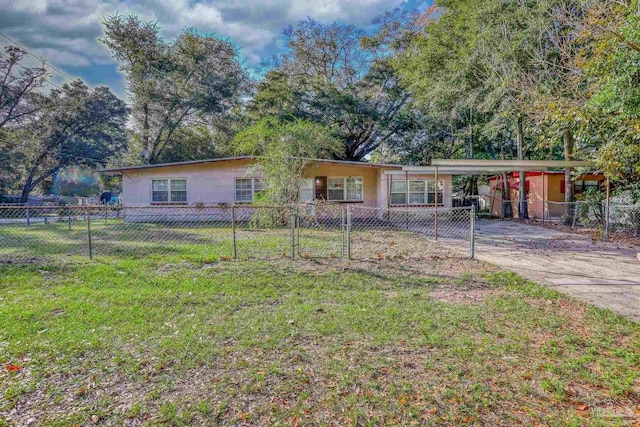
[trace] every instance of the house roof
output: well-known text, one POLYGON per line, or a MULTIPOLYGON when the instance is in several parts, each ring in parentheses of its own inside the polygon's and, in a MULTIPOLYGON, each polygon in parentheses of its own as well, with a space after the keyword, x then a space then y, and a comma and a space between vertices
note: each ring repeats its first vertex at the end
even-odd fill
MULTIPOLYGON (((381 167, 395 169, 384 173, 391 175, 400 174, 434 174, 437 170, 439 174, 462 175, 488 175, 522 169, 529 171, 549 171, 549 168, 582 167, 594 166, 592 162, 587 161, 525 160, 492 160, 470 159, 433 159, 430 166, 417 166, 381 163, 310 158, 314 162, 348 165, 363 167, 381 167)), ((124 171, 190 165, 214 163, 238 160, 258 160, 260 156, 235 156, 200 160, 143 165, 104 169, 103 172, 118 173, 124 171)))
MULTIPOLYGON (((188 161, 153 164, 121 167, 105 169, 101 172, 116 173, 128 170, 134 170, 167 167, 178 166, 213 163, 238 160, 257 160, 259 156, 237 156, 235 157, 226 157, 211 159, 188 161)), ((352 161, 325 159, 310 158, 309 160, 316 162, 338 164, 351 165, 365 167, 375 167, 402 168, 402 165, 394 164, 352 161)))

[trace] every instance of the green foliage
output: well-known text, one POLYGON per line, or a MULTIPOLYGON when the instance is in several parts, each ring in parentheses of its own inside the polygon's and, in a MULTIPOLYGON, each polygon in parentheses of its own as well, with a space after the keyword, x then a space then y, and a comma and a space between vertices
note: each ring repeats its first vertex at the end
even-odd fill
POLYGON ((525 126, 525 148, 530 158, 558 157, 562 132, 568 132, 576 136, 575 153, 565 153, 565 157, 572 154, 596 160, 600 169, 613 179, 621 182, 640 179, 640 148, 640 76, 637 65, 640 58, 640 14, 637 0, 590 2, 567 0, 549 0, 526 2, 440 0, 421 18, 425 25, 391 61, 403 83, 431 117, 449 127, 451 139, 469 138, 475 156, 494 158, 503 154, 507 159, 512 155, 513 123, 521 116, 525 126))
POLYGON ((4 46, 4 54, 0 55, 0 129, 4 129, 19 125, 29 120, 39 109, 37 105, 31 102, 34 98, 39 98, 38 90, 47 84, 47 80, 50 76, 48 71, 44 67, 36 66, 27 66, 24 62, 27 52, 15 46, 4 46))
POLYGON ((595 146, 599 147, 596 158, 601 169, 613 180, 621 184, 640 180, 640 69, 638 65, 640 58, 640 13, 637 0, 624 7, 620 4, 610 9, 610 14, 604 17, 598 15, 591 17, 602 30, 595 33, 594 52, 586 63, 586 70, 594 82, 593 95, 586 107, 593 118, 584 131, 595 133, 595 146))
POLYGON ((159 37, 159 26, 153 22, 143 22, 134 16, 126 17, 117 14, 104 18, 105 36, 103 41, 112 52, 114 58, 120 62, 120 69, 127 77, 129 94, 131 98, 133 135, 145 160, 151 163, 178 160, 203 154, 201 148, 208 149, 207 144, 198 143, 198 138, 187 129, 197 126, 205 126, 227 134, 234 128, 231 124, 241 97, 247 93, 249 86, 248 78, 240 63, 237 51, 231 43, 207 34, 201 34, 192 29, 185 29, 174 41, 168 42, 159 37), (185 136, 192 137, 187 148, 181 146, 185 136), (194 145, 199 146, 198 150, 192 150, 194 145))
POLYGON ((327 128, 343 144, 343 149, 335 154, 338 159, 362 160, 382 144, 393 141, 414 130, 409 123, 410 117, 406 112, 410 97, 398 82, 393 69, 388 63, 387 51, 371 44, 360 44, 366 33, 361 28, 335 23, 326 25, 310 18, 285 31, 285 42, 288 50, 278 61, 277 67, 271 70, 262 82, 258 84, 257 92, 249 108, 253 119, 274 115, 282 120, 307 120, 327 128))
POLYGON ((316 158, 330 158, 340 154, 341 146, 338 140, 334 138, 329 130, 320 125, 303 120, 283 121, 275 117, 265 117, 252 126, 237 134, 233 141, 236 154, 259 156, 259 161, 254 170, 263 176, 265 189, 259 202, 263 204, 276 205, 286 205, 296 201, 299 189, 303 179, 305 170, 316 158))
POLYGON ((81 81, 76 80, 37 99, 38 116, 12 132, 12 139, 20 144, 13 152, 12 161, 19 165, 20 177, 19 181, 22 192, 22 203, 26 201, 28 196, 37 186, 47 184, 57 172, 71 166, 81 166, 94 167, 105 164, 110 157, 126 148, 125 131, 128 109, 125 103, 114 95, 105 87, 90 89, 81 81))

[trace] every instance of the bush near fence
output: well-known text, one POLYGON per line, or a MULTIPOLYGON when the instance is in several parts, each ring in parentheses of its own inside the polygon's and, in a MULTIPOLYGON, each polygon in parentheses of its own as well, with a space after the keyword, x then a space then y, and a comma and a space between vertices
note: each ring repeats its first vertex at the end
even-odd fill
POLYGON ((0 207, 0 255, 12 257, 81 255, 86 256, 127 256, 132 257, 166 255, 187 256, 205 259, 232 258, 250 258, 271 259, 285 257, 327 257, 376 258, 425 256, 426 252, 438 249, 428 246, 428 240, 448 240, 467 253, 471 249, 473 216, 472 208, 434 209, 385 209, 360 206, 322 203, 306 203, 293 206, 172 206, 122 207, 99 206, 85 207, 0 207))

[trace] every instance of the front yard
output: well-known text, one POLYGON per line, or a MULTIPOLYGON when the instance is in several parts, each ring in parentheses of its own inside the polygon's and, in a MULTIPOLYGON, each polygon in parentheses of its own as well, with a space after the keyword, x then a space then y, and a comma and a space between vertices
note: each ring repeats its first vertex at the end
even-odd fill
POLYGON ((24 259, 0 265, 0 426, 45 425, 429 425, 628 425, 640 422, 640 326, 479 262, 435 252, 418 260, 392 259, 347 262, 339 259, 258 261, 216 261, 164 256, 87 259, 72 256, 62 260, 24 259))

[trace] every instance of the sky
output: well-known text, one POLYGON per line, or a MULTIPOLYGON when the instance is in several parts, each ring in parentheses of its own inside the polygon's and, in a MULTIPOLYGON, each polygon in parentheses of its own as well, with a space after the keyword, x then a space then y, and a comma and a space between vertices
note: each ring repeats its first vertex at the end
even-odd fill
MULTIPOLYGON (((251 70, 257 70, 261 59, 268 59, 284 49, 281 35, 283 29, 309 17, 327 23, 335 21, 365 27, 369 26, 373 18, 396 7, 407 9, 426 9, 430 0, 189 0, 0 0, 0 31, 35 54, 45 59, 52 65, 72 77, 80 77, 92 86, 107 85, 119 96, 126 97, 125 81, 110 53, 98 40, 103 35, 102 18, 116 12, 123 15, 136 14, 145 20, 157 20, 162 28, 161 35, 169 40, 178 35, 183 28, 191 27, 231 40, 238 46, 245 65, 251 70)), ((53 83, 64 83, 67 79, 59 73, 54 73, 53 83)), ((0 36, 0 45, 5 46, 11 42, 0 36)), ((34 66, 38 61, 30 58, 34 66)))

